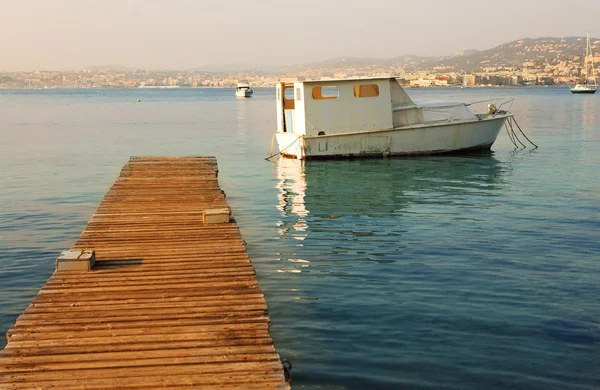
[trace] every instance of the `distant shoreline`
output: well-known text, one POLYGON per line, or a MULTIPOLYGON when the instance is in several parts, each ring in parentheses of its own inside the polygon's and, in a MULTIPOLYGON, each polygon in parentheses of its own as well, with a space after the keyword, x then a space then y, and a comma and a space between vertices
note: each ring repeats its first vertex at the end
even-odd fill
MULTIPOLYGON (((137 87, 118 86, 114 87, 110 86, 102 86, 100 87, 61 87, 39 88, 0 88, 0 91, 18 91, 63 90, 181 90, 204 89, 235 89, 235 86, 229 87, 214 87, 210 86, 196 87, 145 87, 141 88, 137 87)), ((492 89, 503 88, 566 88, 572 86, 571 84, 556 84, 554 85, 486 85, 464 86, 413 86, 403 85, 402 89, 479 89, 488 88, 492 89)), ((274 89, 276 86, 266 87, 253 87, 253 89, 274 89)))
MULTIPOLYGON (((197 87, 162 87, 164 86, 156 87, 143 87, 113 86, 100 86, 98 87, 59 87, 37 88, 31 88, 27 87, 19 88, 4 88, 0 87, 0 90, 68 90, 66 89, 75 90, 98 90, 102 89, 109 90, 125 90, 123 89, 132 90, 178 90, 201 89, 235 89, 235 86, 229 87, 213 87, 209 86, 197 87)), ((254 87, 253 85, 252 89, 274 89, 276 86, 268 87, 254 87)))

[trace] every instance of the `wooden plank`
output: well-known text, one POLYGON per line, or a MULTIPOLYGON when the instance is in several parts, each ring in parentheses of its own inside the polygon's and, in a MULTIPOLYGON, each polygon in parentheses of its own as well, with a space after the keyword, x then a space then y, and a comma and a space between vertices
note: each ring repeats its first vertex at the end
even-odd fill
MULTIPOLYGON (((132 303, 128 302, 122 303, 114 303, 101 305, 79 304, 43 306, 33 304, 32 306, 28 308, 28 313, 34 314, 39 313, 61 313, 70 311, 76 313, 91 312, 95 312, 103 310, 108 311, 142 310, 157 309, 171 309, 182 308, 191 309, 201 307, 223 307, 230 306, 235 307, 239 306, 239 298, 227 300, 188 300, 184 301, 180 300, 176 301, 171 300, 167 302, 163 303, 164 300, 147 303, 132 303)), ((253 305, 266 309, 266 305, 262 296, 257 296, 256 298, 245 300, 245 305, 253 305)))
MULTIPOLYGON (((84 353, 97 353, 139 351, 144 351, 165 350, 183 348, 214 348, 215 340, 170 340, 168 344, 162 338, 158 337, 149 341, 143 341, 139 340, 134 343, 106 343, 95 345, 91 344, 79 345, 38 346, 30 347, 26 345, 22 345, 18 348, 8 349, 2 352, 3 356, 36 356, 77 354, 84 353)), ((273 345, 272 339, 268 337, 257 337, 253 338, 223 339, 218 341, 220 346, 273 345)))
POLYGON ((273 359, 275 350, 273 345, 239 345, 235 346, 215 346, 188 348, 173 348, 158 350, 126 351, 91 353, 53 354, 21 356, 0 356, 0 374, 19 372, 29 372, 51 370, 76 369, 135 366, 142 366, 166 364, 173 364, 173 359, 186 359, 188 363, 209 363, 217 361, 247 361, 273 359), (263 356, 267 354, 272 356, 263 356))
MULTIPOLYGON (((216 376, 196 375, 155 377, 113 378, 88 379, 84 381, 78 380, 52 381, 37 382, 42 389, 76 390, 87 389, 98 389, 102 390, 109 389, 163 389, 167 388, 171 389, 234 390, 278 390, 289 389, 288 385, 281 385, 281 380, 277 374, 262 375, 260 384, 249 383, 246 374, 228 374, 216 376)), ((31 389, 30 384, 16 383, 3 385, 1 389, 31 389)))
POLYGON ((55 332, 84 332, 90 330, 109 330, 114 332, 109 334, 115 334, 120 329, 132 329, 137 330, 155 326, 159 327, 164 326, 178 327, 183 326, 197 326, 204 325, 217 326, 233 324, 259 326, 263 325, 268 326, 270 319, 265 315, 260 316, 236 317, 200 318, 163 318, 151 320, 142 320, 138 321, 134 320, 126 322, 104 322, 80 324, 16 324, 7 331, 7 339, 14 340, 18 340, 16 336, 25 335, 32 339, 37 335, 44 334, 40 338, 52 339, 55 332))
POLYGON ((73 250, 95 250, 96 258, 93 270, 55 272, 7 333, 8 344, 0 354, 0 387, 12 389, 47 388, 73 389, 140 388, 267 389, 289 389, 283 374, 283 368, 270 336, 266 302, 255 277, 255 272, 245 250, 245 244, 234 221, 205 224, 202 219, 206 210, 230 209, 217 181, 218 167, 215 158, 179 157, 146 157, 131 157, 74 245, 73 250))
POLYGON ((190 333, 194 334, 198 337, 209 335, 213 338, 215 333, 224 334, 232 334, 236 331, 246 332, 240 335, 244 337, 263 337, 268 336, 267 332, 264 336, 261 332, 256 334, 253 332, 268 331, 268 324, 259 322, 222 324, 210 324, 206 325, 193 323, 183 323, 172 325, 165 325, 160 323, 156 323, 152 326, 149 324, 141 324, 135 327, 129 326, 121 328, 113 327, 104 329, 88 330, 75 327, 68 329, 63 327, 51 326, 44 328, 37 328, 32 331, 23 331, 12 336, 10 348, 14 348, 16 342, 20 341, 31 342, 29 341, 70 340, 79 340, 85 338, 101 338, 107 342, 106 338, 133 336, 146 336, 155 334, 162 335, 170 332, 179 335, 190 333))
MULTIPOLYGON (((188 362, 184 364, 178 363, 162 364, 158 361, 144 366, 136 367, 127 366, 125 361, 121 367, 113 367, 102 369, 95 368, 55 370, 51 371, 7 373, 0 376, 0 384, 7 383, 32 382, 46 380, 66 380, 97 379, 109 377, 116 378, 177 375, 187 375, 203 373, 208 374, 235 373, 242 373, 250 376, 257 372, 263 374, 280 373, 282 364, 278 361, 265 360, 247 362, 237 359, 232 362, 214 362, 210 363, 200 362, 188 362)), ((275 357, 275 353, 270 355, 275 357)))
MULTIPOLYGON (((247 293, 259 293, 261 291, 258 285, 252 286, 238 286, 218 289, 214 288, 204 288, 200 287, 193 289, 167 289, 151 291, 133 291, 127 293, 127 297, 131 299, 136 299, 152 297, 155 298, 167 298, 177 296, 185 297, 196 296, 212 297, 224 295, 243 295, 247 293)), ((40 294, 34 298, 34 302, 64 302, 77 303, 91 300, 95 301, 106 300, 111 300, 123 298, 122 292, 117 291, 100 295, 92 293, 68 294, 40 294)))
POLYGON ((263 298, 263 294, 259 293, 247 293, 249 294, 209 296, 181 296, 159 297, 129 298, 125 298, 110 300, 98 300, 79 302, 66 301, 34 302, 30 305, 30 309, 54 309, 61 310, 62 307, 78 306, 83 308, 96 306, 113 307, 117 307, 125 305, 159 304, 169 304, 190 303, 202 305, 203 304, 218 304, 218 302, 239 302, 240 299, 245 300, 257 300, 263 298))

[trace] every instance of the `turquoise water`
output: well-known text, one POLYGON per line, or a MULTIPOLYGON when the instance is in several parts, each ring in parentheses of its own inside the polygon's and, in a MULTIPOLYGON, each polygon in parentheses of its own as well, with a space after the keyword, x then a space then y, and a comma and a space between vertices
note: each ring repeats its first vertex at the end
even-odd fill
POLYGON ((256 90, 253 99, 235 99, 232 90, 85 90, 0 91, 0 331, 5 332, 51 274, 57 253, 71 247, 127 159, 133 155, 217 155, 221 182, 241 229, 269 305, 274 342, 282 357, 293 361, 293 387, 300 389, 551 389, 595 389, 600 387, 600 172, 600 96, 576 96, 564 88, 519 88, 511 89, 431 89, 407 90, 414 99, 475 101, 490 97, 513 96, 515 117, 540 149, 516 151, 503 131, 490 155, 300 162, 292 160, 264 161, 276 124, 273 90, 256 90))

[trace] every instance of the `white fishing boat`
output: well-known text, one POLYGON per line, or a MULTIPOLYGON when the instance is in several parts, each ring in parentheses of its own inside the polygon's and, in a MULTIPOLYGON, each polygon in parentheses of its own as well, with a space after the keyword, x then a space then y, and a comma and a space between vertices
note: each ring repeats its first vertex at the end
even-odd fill
POLYGON ((513 99, 491 100, 482 113, 475 113, 469 103, 440 103, 418 104, 412 101, 394 77, 283 82, 277 83, 277 131, 274 136, 281 155, 300 159, 375 156, 398 156, 431 154, 490 149, 507 119, 512 116, 510 109, 513 99))
POLYGON ((253 91, 248 82, 239 82, 237 85, 236 89, 235 94, 237 97, 250 97, 253 95, 253 91))
POLYGON ((590 43, 590 36, 588 30, 587 35, 586 44, 586 48, 582 70, 582 74, 583 82, 570 89, 570 91, 575 94, 579 94, 583 93, 588 94, 593 94, 597 91, 597 86, 594 67, 593 62, 593 56, 592 49, 590 43), (591 79, 591 83, 589 82, 591 79))

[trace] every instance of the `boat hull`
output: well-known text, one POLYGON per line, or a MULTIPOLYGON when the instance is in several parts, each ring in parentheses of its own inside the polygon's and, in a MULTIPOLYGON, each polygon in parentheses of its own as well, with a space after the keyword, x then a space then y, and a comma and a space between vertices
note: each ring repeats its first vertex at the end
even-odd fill
POLYGON ((239 91, 235 91, 237 92, 235 93, 237 97, 252 97, 253 91, 251 90, 243 90, 239 91))
POLYGON ((394 156, 409 156, 460 152, 478 150, 489 150, 496 139, 506 120, 510 115, 498 115, 483 120, 431 125, 418 125, 395 129, 310 137, 304 137, 291 133, 276 133, 277 144, 282 155, 300 159, 394 156))
POLYGON ((571 93, 576 94, 594 94, 596 91, 596 89, 579 90, 575 90, 571 89, 571 93))

